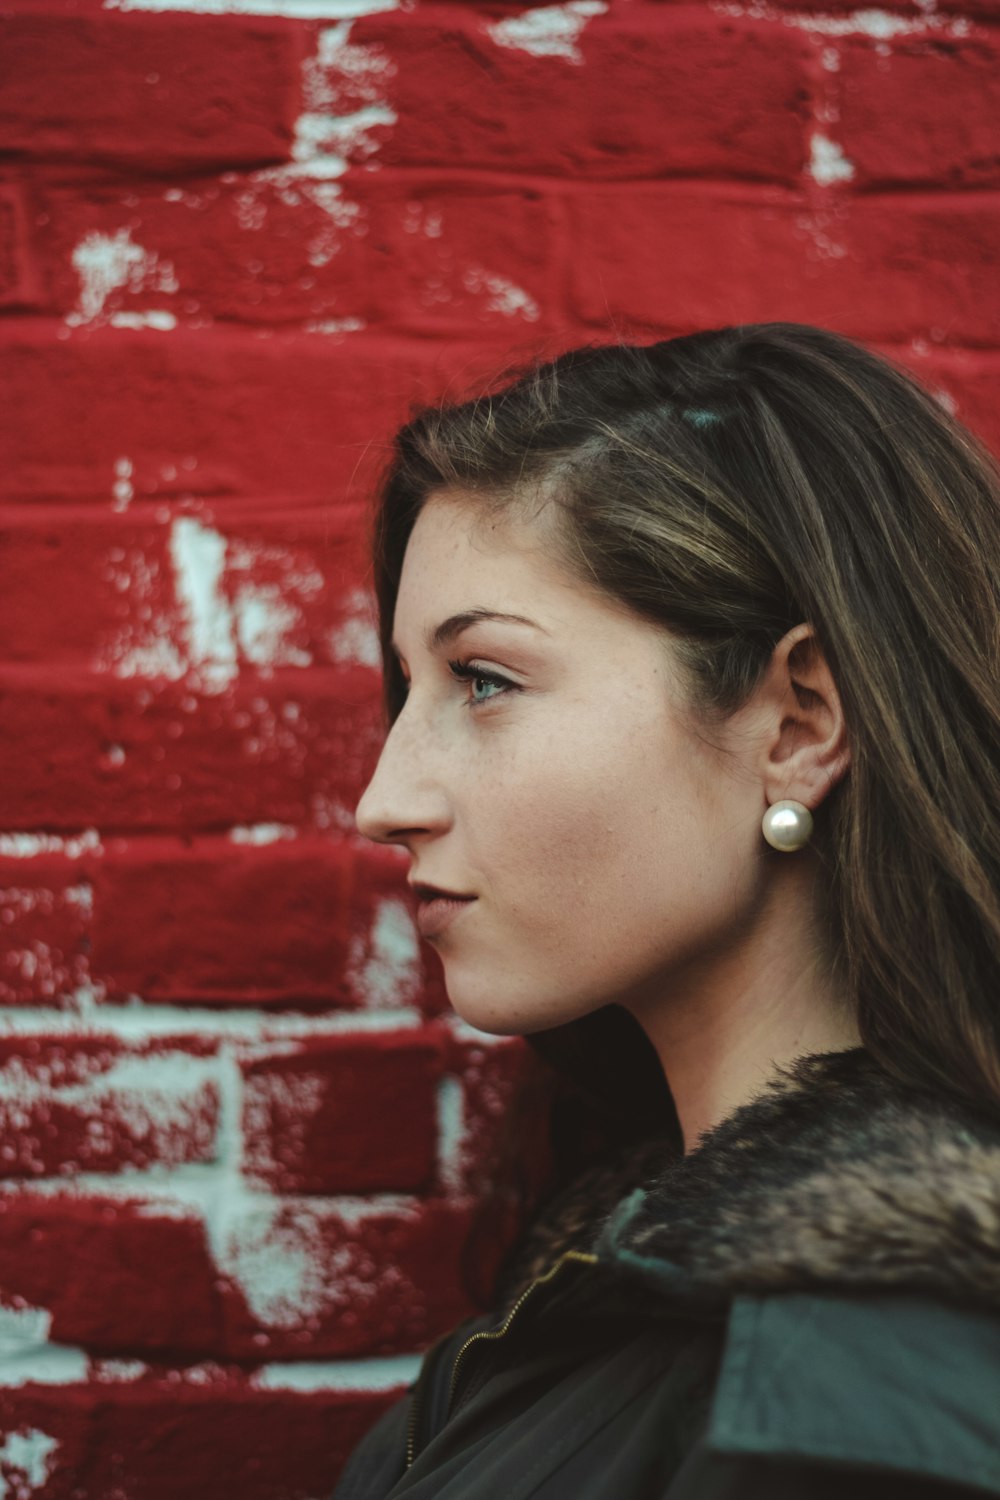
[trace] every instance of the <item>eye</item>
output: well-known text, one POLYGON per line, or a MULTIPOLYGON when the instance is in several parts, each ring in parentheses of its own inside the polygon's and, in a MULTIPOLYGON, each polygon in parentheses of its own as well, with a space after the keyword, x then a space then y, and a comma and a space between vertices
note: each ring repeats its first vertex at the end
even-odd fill
POLYGON ((473 661, 457 661, 448 662, 451 672, 458 679, 471 682, 473 686, 477 683, 487 684, 497 690, 488 696, 479 698, 473 696, 468 701, 468 707, 473 708, 491 701, 510 692, 518 690, 517 685, 500 675, 486 670, 473 661))

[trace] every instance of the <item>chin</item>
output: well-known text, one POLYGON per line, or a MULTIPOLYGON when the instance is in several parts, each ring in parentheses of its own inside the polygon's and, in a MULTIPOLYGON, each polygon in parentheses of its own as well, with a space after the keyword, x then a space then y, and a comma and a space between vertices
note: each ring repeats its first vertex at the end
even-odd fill
POLYGON ((542 988, 506 998, 493 985, 484 992, 480 984, 464 986, 456 976, 446 974, 445 985, 448 998, 457 1016, 467 1024, 480 1031, 497 1036, 529 1035, 534 1032, 548 1029, 572 1020, 598 1006, 583 1004, 579 1008, 568 1007, 564 996, 546 1001, 542 988))

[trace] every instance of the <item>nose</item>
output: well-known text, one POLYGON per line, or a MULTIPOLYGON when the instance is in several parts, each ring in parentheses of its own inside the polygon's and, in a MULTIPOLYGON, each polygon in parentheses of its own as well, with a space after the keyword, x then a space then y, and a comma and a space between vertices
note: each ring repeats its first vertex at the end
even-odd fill
POLYGON ((361 836, 378 843, 408 843, 410 839, 422 833, 443 831, 449 824, 449 805, 442 782, 439 758, 427 727, 409 719, 404 708, 390 729, 373 774, 355 809, 355 824, 361 836))

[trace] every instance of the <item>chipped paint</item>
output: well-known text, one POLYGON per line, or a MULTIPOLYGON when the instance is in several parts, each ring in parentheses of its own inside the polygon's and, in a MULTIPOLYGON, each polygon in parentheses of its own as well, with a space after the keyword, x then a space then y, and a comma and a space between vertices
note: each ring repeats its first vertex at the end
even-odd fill
POLYGON ((134 488, 132 480, 134 470, 132 460, 125 455, 116 459, 114 465, 114 478, 112 486, 112 509, 119 512, 126 510, 134 497, 134 488))
POLYGON ((377 1009, 396 1006, 416 1000, 421 988, 419 940, 411 912, 401 899, 384 898, 378 901, 370 932, 352 935, 346 968, 346 978, 354 991, 366 1006, 377 1009))
POLYGON ((747 5, 738 0, 710 0, 709 10, 718 15, 774 22, 819 35, 838 36, 865 35, 878 44, 876 50, 885 51, 884 44, 895 37, 925 35, 933 33, 956 38, 968 36, 972 31, 971 23, 964 17, 934 13, 933 5, 921 6, 923 14, 916 16, 890 13, 874 8, 836 14, 782 11, 762 0, 751 0, 747 5))
POLYGON ((578 65, 583 63, 583 57, 577 45, 585 27, 591 19, 608 11, 608 5, 601 0, 569 0, 568 4, 538 8, 486 25, 486 31, 497 45, 524 51, 539 57, 557 57, 578 65))
POLYGON ((463 1152, 466 1137, 465 1098, 461 1081, 457 1077, 445 1076, 439 1083, 437 1095, 438 1153, 438 1170, 442 1185, 447 1192, 459 1192, 462 1186, 463 1152))
POLYGON ((205 693, 219 693, 233 681, 242 665, 249 664, 266 673, 278 667, 312 665, 312 655, 294 639, 306 636, 302 608, 324 590, 323 575, 290 549, 228 539, 192 516, 173 516, 167 545, 172 568, 173 608, 156 607, 158 563, 148 560, 141 549, 110 548, 104 578, 131 601, 130 619, 112 637, 99 645, 93 667, 122 678, 144 677, 178 680, 191 673, 205 693), (252 575, 261 567, 281 572, 281 580, 257 581, 252 575))
POLYGON ((351 1361, 309 1362, 305 1361, 288 1364, 272 1364, 261 1367, 251 1377, 251 1386, 264 1390, 292 1390, 301 1392, 328 1391, 385 1391, 409 1384, 419 1372, 421 1356, 403 1356, 364 1358, 351 1361))
POLYGON ((850 181, 855 175, 854 165, 846 158, 839 144, 818 133, 813 133, 811 139, 811 157, 807 172, 821 185, 828 186, 835 182, 850 181))
POLYGON ((80 292, 77 307, 66 315, 64 322, 71 327, 103 322, 116 326, 173 327, 176 321, 168 312, 158 309, 134 314, 116 313, 105 315, 105 305, 115 292, 124 291, 133 295, 143 292, 174 293, 179 289, 172 265, 132 241, 130 230, 125 227, 113 235, 90 233, 72 250, 71 259, 80 281, 80 292), (139 324, 117 319, 146 319, 139 324))
POLYGON ((221 535, 191 517, 178 516, 171 527, 170 547, 178 603, 183 615, 187 649, 187 664, 196 669, 208 691, 220 691, 235 677, 238 667, 232 610, 220 587, 225 562, 226 542, 221 535))
POLYGON ((338 178, 347 172, 354 158, 366 162, 376 152, 378 143, 368 133, 376 127, 394 125, 397 119, 396 112, 384 103, 365 107, 345 116, 313 112, 305 112, 296 119, 291 155, 303 175, 321 179, 338 178))
POLYGON ((64 836, 45 833, 0 833, 0 856, 8 858, 33 858, 47 854, 58 853, 72 859, 80 858, 84 853, 103 854, 104 848, 98 829, 90 828, 77 835, 64 836))
POLYGON ((368 1012, 356 1011, 321 1015, 287 1012, 271 1015, 248 1009, 219 1011, 205 1008, 142 1004, 137 1000, 131 1006, 103 1005, 99 1012, 83 1017, 62 1011, 37 1007, 25 1012, 0 1009, 0 1036, 52 1034, 80 1037, 108 1036, 135 1042, 164 1037, 200 1036, 230 1038, 243 1042, 266 1043, 275 1038, 305 1038, 319 1036, 361 1036, 374 1032, 419 1028, 423 1019, 418 1011, 411 1008, 368 1012))
POLYGON ((474 294, 487 294, 487 310, 511 318, 519 316, 530 322, 538 321, 541 312, 536 301, 526 292, 508 279, 479 267, 474 266, 467 269, 463 275, 463 284, 466 290, 474 294))
POLYGON ((25 1305, 19 1306, 0 1305, 0 1362, 28 1352, 35 1351, 48 1343, 51 1328, 52 1316, 48 1309, 25 1305))
POLYGON ((110 326, 118 328, 141 329, 148 328, 163 331, 170 331, 178 326, 176 316, 166 311, 154 311, 142 312, 118 312, 111 314, 108 320, 110 326))
MULTIPOLYGON (((235 206, 240 226, 260 229, 266 221, 268 193, 276 192, 285 207, 296 208, 307 202, 321 211, 326 221, 305 247, 309 265, 318 269, 328 264, 339 251, 344 233, 367 234, 367 214, 360 204, 346 196, 340 180, 356 162, 372 171, 378 164, 372 160, 378 148, 378 131, 394 126, 398 117, 384 93, 397 71, 395 62, 377 45, 351 42, 351 21, 361 15, 396 8, 391 4, 329 10, 328 19, 340 18, 339 24, 319 30, 314 53, 303 60, 301 89, 304 108, 294 125, 289 163, 259 170, 245 180, 235 206), (345 92, 360 106, 347 113, 337 111, 345 92)), ((332 320, 340 326, 325 328, 315 325, 311 331, 338 333, 347 331, 348 318, 332 320)))
POLYGON ((367 325, 365 320, 355 317, 346 317, 342 318, 316 320, 307 322, 302 325, 303 332, 319 334, 330 337, 341 337, 347 333, 361 331, 365 329, 367 325))
POLYGON ((124 1056, 107 1069, 77 1082, 62 1084, 57 1068, 10 1058, 0 1070, 0 1156, 8 1167, 15 1164, 21 1173, 37 1173, 45 1169, 33 1133, 37 1128, 36 1107, 57 1099, 61 1105, 77 1106, 91 1116, 88 1127, 88 1157, 92 1164, 100 1157, 116 1158, 120 1150, 119 1140, 103 1118, 107 1112, 137 1141, 154 1142, 158 1166, 176 1165, 188 1158, 191 1146, 207 1159, 213 1143, 217 1070, 217 1060, 175 1050, 144 1057, 124 1056))
POLYGON ((297 831, 293 826, 275 823, 237 826, 230 828, 228 837, 234 844, 260 846, 295 837, 297 831))
POLYGON ((346 598, 348 617, 329 635, 329 647, 333 659, 340 663, 361 665, 379 669, 381 665, 381 651, 376 623, 377 613, 376 602, 370 591, 355 588, 346 598))
POLYGON ((38 1429, 30 1428, 23 1431, 9 1432, 0 1448, 0 1500, 29 1500, 30 1495, 45 1484, 49 1476, 53 1457, 59 1445, 56 1439, 38 1429))

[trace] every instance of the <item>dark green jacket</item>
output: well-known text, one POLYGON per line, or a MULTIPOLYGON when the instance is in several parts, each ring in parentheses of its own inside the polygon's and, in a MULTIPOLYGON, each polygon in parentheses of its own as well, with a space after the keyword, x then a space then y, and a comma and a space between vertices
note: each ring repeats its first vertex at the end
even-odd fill
POLYGON ((384 1414, 351 1456, 333 1500, 758 1500, 912 1500, 1000 1493, 1000 1126, 954 1101, 897 1086, 861 1048, 806 1058, 681 1156, 674 1137, 650 1138, 582 1175, 538 1220, 510 1271, 496 1312, 470 1319, 428 1351, 412 1389, 384 1414))

